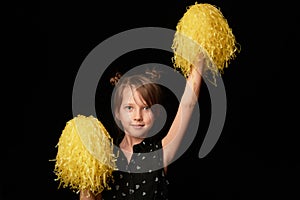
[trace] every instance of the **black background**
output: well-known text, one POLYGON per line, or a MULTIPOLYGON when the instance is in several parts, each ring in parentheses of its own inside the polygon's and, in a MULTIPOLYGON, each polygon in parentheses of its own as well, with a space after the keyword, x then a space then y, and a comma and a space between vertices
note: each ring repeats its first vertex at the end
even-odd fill
MULTIPOLYGON (((184 155, 169 167, 171 199, 270 199, 274 197, 289 199, 299 187, 299 160, 297 135, 299 134, 298 121, 298 80, 299 12, 297 6, 287 1, 282 2, 220 1, 198 1, 198 3, 210 3, 220 8, 232 29, 237 41, 241 46, 241 51, 226 70, 223 76, 227 98, 227 116, 222 134, 214 149, 204 158, 197 158, 203 136, 200 130, 197 138, 184 155)), ((26 198, 31 199, 78 199, 78 195, 66 188, 59 188, 53 173, 54 163, 48 160, 55 158, 58 139, 67 121, 72 118, 72 90, 77 71, 88 53, 104 40, 120 32, 140 27, 163 27, 175 30, 176 24, 186 11, 186 7, 196 2, 187 0, 161 1, 72 1, 54 2, 50 1, 32 2, 15 2, 11 4, 13 10, 4 17, 7 27, 3 32, 8 33, 3 38, 8 44, 3 60, 5 64, 2 72, 3 88, 3 110, 8 111, 4 125, 2 144, 1 200, 26 198)), ((169 64, 171 55, 151 50, 147 52, 134 52, 118 62, 126 62, 132 64, 139 64, 153 62, 169 64)), ((203 107, 204 117, 208 103, 205 87, 198 103, 203 107)), ((205 118, 201 129, 205 130, 205 118)))

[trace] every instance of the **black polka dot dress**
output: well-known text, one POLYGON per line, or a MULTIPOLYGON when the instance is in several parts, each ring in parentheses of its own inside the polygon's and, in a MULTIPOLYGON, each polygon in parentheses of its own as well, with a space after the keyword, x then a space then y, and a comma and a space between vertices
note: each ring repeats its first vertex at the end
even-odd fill
POLYGON ((118 158, 117 163, 118 170, 113 172, 113 176, 114 182, 110 184, 112 189, 110 190, 103 191, 102 196, 103 200, 119 199, 126 200, 168 200, 168 181, 165 175, 163 167, 163 157, 161 141, 155 141, 150 138, 145 138, 140 144, 134 145, 133 150, 133 154, 129 163, 126 158, 122 151, 116 148, 119 154, 118 158))

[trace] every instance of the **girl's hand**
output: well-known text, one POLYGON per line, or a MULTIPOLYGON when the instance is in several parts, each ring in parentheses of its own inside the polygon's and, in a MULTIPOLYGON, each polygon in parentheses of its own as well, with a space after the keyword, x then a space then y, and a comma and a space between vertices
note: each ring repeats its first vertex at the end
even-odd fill
POLYGON ((96 196, 87 190, 83 190, 81 191, 80 192, 80 200, 101 200, 102 198, 101 193, 97 195, 96 196))
POLYGON ((202 54, 204 53, 200 53, 196 60, 194 61, 191 69, 191 73, 193 73, 193 70, 196 70, 199 75, 202 75, 203 70, 205 62, 205 58, 206 59, 204 55, 202 54))

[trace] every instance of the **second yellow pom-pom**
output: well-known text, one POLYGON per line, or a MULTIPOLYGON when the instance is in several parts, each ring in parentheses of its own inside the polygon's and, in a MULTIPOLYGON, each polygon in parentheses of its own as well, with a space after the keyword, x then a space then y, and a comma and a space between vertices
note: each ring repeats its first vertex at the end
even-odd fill
POLYGON ((112 139, 101 122, 92 116, 87 117, 79 114, 78 116, 67 122, 67 123, 60 137, 57 145, 58 149, 55 161, 55 169, 54 171, 57 176, 57 179, 63 187, 68 187, 77 192, 81 190, 87 190, 95 194, 101 193, 104 189, 110 189, 108 182, 112 179, 112 172, 115 168, 115 157, 113 153, 113 144, 112 139))

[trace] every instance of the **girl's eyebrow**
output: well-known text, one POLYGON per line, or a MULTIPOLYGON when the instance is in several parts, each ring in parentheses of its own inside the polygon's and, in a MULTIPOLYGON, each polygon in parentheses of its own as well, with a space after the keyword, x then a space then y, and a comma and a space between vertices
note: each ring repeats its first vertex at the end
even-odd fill
POLYGON ((128 102, 130 103, 124 103, 123 106, 131 106, 138 105, 136 106, 146 107, 144 106, 150 107, 146 102, 144 103, 143 101, 142 105, 136 104, 138 103, 134 103, 128 102))
POLYGON ((123 105, 128 106, 132 106, 134 104, 130 103, 126 103, 123 105))
POLYGON ((128 102, 130 103, 123 103, 123 106, 132 106, 136 104, 132 103, 128 102))

